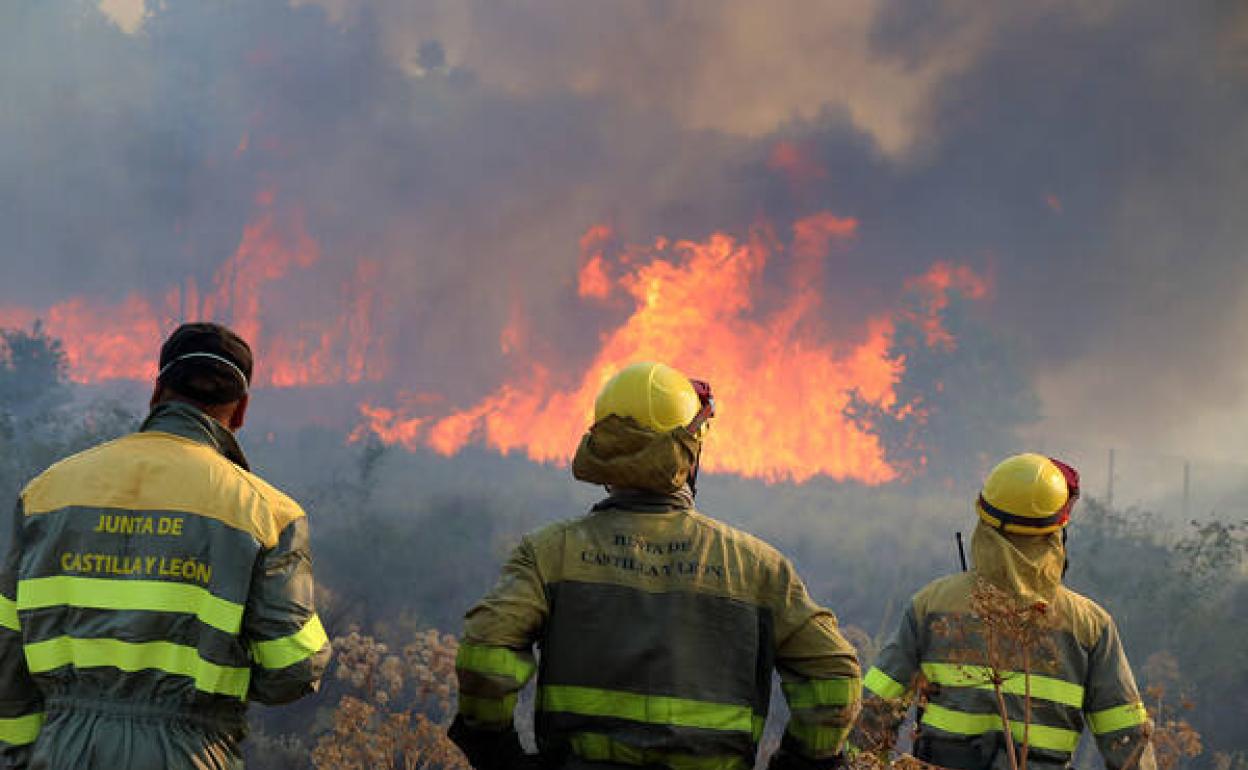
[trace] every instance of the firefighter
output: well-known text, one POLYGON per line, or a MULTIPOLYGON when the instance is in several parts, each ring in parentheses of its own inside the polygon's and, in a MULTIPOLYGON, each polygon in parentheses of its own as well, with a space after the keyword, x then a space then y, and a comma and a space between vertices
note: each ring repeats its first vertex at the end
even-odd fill
POLYGON ((1108 770, 1153 770, 1156 765, 1150 738, 1151 726, 1112 617, 1096 603, 1062 586, 1066 563, 1065 530, 1079 493, 1079 476, 1071 466, 1031 452, 1007 458, 989 473, 976 504, 978 523, 972 539, 973 570, 933 581, 914 596, 896 631, 865 678, 864 726, 872 723, 890 733, 878 716, 889 711, 884 700, 903 697, 919 679, 926 702, 922 707, 914 756, 942 767, 971 770, 1008 767, 1008 748, 992 679, 999 676, 1017 757, 1026 734, 1028 765, 1033 768, 1066 768, 1086 727, 1093 733, 1108 770), (1026 607, 1041 643, 990 631, 972 613, 973 598, 983 603, 993 593, 980 580, 1001 590, 1007 612, 1026 607), (1029 727, 1024 725, 1027 692, 1031 702, 1029 727), (1022 648, 1027 647, 1030 670, 1024 671, 1022 648), (988 658, 989 645, 998 651, 988 658))
POLYGON ((253 362, 249 346, 230 330, 212 323, 179 326, 162 346, 150 413, 138 432, 80 453, 51 467, 26 487, 0 533, 0 767, 129 769, 240 768, 247 702, 287 703, 315 691, 330 656, 330 645, 315 611, 306 517, 296 502, 251 473, 233 433, 244 424, 253 362))
POLYGON ((813 602, 790 562, 770 545, 695 511, 694 492, 704 432, 714 407, 709 388, 658 362, 630 365, 605 384, 595 403, 594 423, 580 443, 572 467, 577 480, 605 486, 609 495, 580 518, 553 524, 524 537, 507 562, 495 587, 469 611, 458 657, 459 711, 450 733, 477 770, 501 770, 527 766, 580 770, 622 768, 751 770, 771 698, 773 670, 779 672, 792 716, 772 768, 824 768, 836 766, 860 700, 860 673, 855 652, 839 632, 835 615, 813 602), (512 722, 518 693, 536 672, 535 725, 539 758, 524 758, 512 722))

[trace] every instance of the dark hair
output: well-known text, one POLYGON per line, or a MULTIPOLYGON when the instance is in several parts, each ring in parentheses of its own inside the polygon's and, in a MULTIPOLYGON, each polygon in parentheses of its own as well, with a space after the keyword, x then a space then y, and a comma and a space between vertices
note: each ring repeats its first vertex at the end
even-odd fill
POLYGON ((159 382, 168 389, 199 405, 214 406, 236 402, 248 392, 251 378, 253 358, 250 348, 244 340, 228 328, 216 323, 199 322, 184 324, 174 331, 161 348, 159 382))

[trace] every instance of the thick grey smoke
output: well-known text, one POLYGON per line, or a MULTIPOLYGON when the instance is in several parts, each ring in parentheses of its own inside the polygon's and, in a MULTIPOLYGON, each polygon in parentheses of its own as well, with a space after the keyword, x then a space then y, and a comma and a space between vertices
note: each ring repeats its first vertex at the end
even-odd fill
POLYGON ((237 246, 261 188, 302 209, 323 254, 314 282, 346 281, 360 258, 377 262, 388 305, 379 320, 409 391, 481 395, 509 369, 498 336, 519 308, 527 316, 528 341, 552 360, 584 361, 597 339, 576 300, 577 238, 592 224, 608 222, 627 240, 700 236, 715 229, 743 230, 763 215, 782 225, 824 208, 860 219, 859 236, 831 265, 832 323, 847 325, 896 297, 903 279, 942 259, 969 263, 994 278, 995 294, 978 312, 1015 345, 1048 415, 1035 434, 1043 442, 1164 448, 1166 453, 1236 458, 1248 448, 1248 362, 1238 353, 1248 320, 1248 222, 1248 17, 1239 4, 1052 0, 986 9, 982 3, 867 0, 818 6, 803 2, 494 3, 441 0, 256 0, 246 3, 17 2, 0 6, 0 231, 5 238, 0 305, 46 306, 76 293, 116 301, 133 289, 159 293, 193 275, 202 286, 237 246), (779 140, 797 149, 807 171, 784 173, 770 159, 779 140))

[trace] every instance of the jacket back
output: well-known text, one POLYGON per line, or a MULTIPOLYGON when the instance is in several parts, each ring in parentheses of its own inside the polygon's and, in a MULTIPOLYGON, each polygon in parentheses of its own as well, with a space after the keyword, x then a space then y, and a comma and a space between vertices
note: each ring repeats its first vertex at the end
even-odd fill
POLYGON ((315 613, 306 517, 294 501, 223 455, 219 442, 233 440, 195 409, 176 406, 156 411, 144 430, 59 462, 27 486, 0 542, 4 559, 0 577, 0 696, 1 718, 21 721, 23 729, 0 730, 0 741, 11 750, 35 742, 45 712, 91 709, 142 711, 145 717, 169 716, 221 730, 242 732, 246 700, 283 703, 313 690, 327 662, 330 647, 315 613))
POLYGON ((896 634, 885 647, 865 680, 867 691, 879 698, 899 697, 920 674, 928 700, 922 716, 921 737, 916 750, 918 757, 951 768, 1007 767, 1005 737, 994 680, 998 679, 1010 723, 1008 733, 1017 744, 1027 743, 1032 767, 1065 767, 1070 761, 1086 726, 1097 739, 1108 768, 1155 766, 1148 742, 1149 723, 1112 617, 1094 602, 1061 585, 1065 554, 1058 535, 1035 537, 1007 536, 980 524, 972 543, 974 570, 934 581, 915 595, 896 634), (1027 633, 1013 633, 999 625, 1023 607, 1033 607, 1027 633))
POLYGON ((812 601, 787 559, 762 541, 677 503, 665 509, 630 510, 627 501, 608 501, 583 518, 552 525, 525 538, 508 563, 496 588, 468 613, 460 659, 461 715, 483 728, 509 726, 514 693, 533 670, 530 648, 535 642, 541 650, 535 710, 537 738, 543 756, 557 766, 566 758, 625 765, 692 766, 729 769, 751 767, 769 707, 773 672, 779 669, 793 714, 786 740, 788 749, 814 759, 838 752, 858 703, 860 679, 854 651, 838 632, 835 617, 812 601))

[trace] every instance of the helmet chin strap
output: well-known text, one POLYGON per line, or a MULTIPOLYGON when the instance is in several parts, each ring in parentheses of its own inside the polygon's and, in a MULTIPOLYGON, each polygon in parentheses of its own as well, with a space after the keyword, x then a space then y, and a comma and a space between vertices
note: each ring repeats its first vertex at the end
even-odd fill
MULTIPOLYGON (((700 409, 686 428, 692 434, 696 437, 707 421, 715 415, 715 401, 711 386, 708 382, 691 378, 690 382, 700 402, 700 409)), ((697 453, 690 471, 688 481, 692 494, 696 499, 697 489, 697 480, 700 467, 700 457, 702 449, 702 444, 699 440, 697 453)))
POLYGON ((688 478, 688 482, 692 495, 696 500, 697 492, 697 480, 700 467, 701 443, 699 442, 698 450, 691 468, 688 478))

